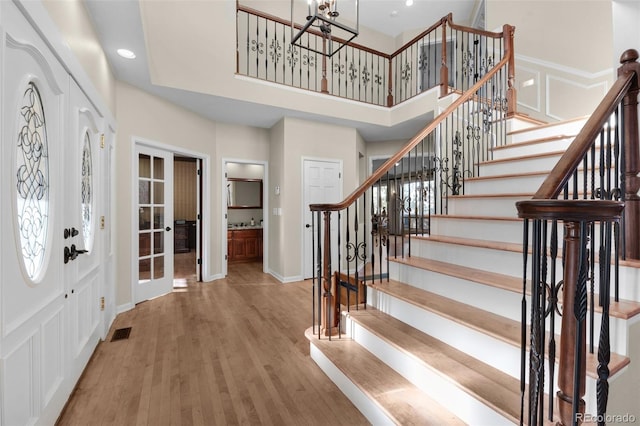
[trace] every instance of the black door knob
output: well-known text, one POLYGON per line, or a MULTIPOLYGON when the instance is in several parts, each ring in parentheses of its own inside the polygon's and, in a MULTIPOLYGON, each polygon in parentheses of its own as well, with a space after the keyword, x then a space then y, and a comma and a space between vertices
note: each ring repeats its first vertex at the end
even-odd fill
POLYGON ((306 228, 310 228, 312 226, 310 224, 306 224, 305 226, 306 228))
POLYGON ((168 232, 169 230, 170 232, 172 228, 169 226, 168 226, 164 229, 168 232))

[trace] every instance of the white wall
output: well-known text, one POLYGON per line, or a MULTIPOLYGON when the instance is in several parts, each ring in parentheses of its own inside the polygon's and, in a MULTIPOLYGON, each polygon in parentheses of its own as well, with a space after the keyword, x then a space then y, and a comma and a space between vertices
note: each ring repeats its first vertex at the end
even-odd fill
POLYGON ((635 49, 640 51, 640 27, 637 22, 640 22, 640 3, 636 0, 614 0, 612 5, 613 33, 613 67, 617 68, 620 64, 619 60, 622 53, 628 49, 635 49))

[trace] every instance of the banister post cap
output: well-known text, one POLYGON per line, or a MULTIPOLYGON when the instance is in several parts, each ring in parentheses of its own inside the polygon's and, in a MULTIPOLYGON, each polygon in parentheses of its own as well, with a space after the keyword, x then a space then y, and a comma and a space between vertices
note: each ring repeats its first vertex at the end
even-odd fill
POLYGON ((622 64, 630 62, 636 62, 640 56, 637 50, 633 49, 629 49, 624 52, 623 53, 620 58, 620 63, 622 64))

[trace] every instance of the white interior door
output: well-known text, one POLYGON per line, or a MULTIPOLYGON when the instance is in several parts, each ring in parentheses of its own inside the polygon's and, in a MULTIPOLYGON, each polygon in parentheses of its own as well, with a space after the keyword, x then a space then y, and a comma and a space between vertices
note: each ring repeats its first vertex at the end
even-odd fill
POLYGON ((173 153, 145 146, 138 145, 136 152, 136 170, 138 193, 136 210, 137 216, 137 262, 138 280, 135 284, 134 298, 136 303, 146 300, 171 292, 173 287, 173 173, 173 153))
MULTIPOLYGON (((310 204, 334 203, 342 201, 342 181, 341 162, 338 160, 309 160, 305 159, 303 163, 303 188, 304 193, 303 198, 304 220, 303 241, 304 247, 303 251, 304 279, 309 278, 313 276, 313 266, 314 262, 313 255, 313 248, 314 236, 312 230, 312 213, 309 208, 310 204)), ((332 215, 331 238, 335 242, 338 234, 337 223, 337 212, 333 212, 332 215)), ((337 259, 337 252, 332 254, 332 265, 335 266, 337 259)))
POLYGON ((66 346, 69 302, 66 284, 67 274, 63 258, 63 235, 66 189, 63 169, 69 165, 63 151, 65 147, 66 95, 70 78, 48 47, 12 2, 0 2, 0 11, 2 35, 1 89, 0 100, 2 107, 1 123, 0 236, 1 257, 0 304, 0 423, 4 425, 54 424, 70 392, 66 346))

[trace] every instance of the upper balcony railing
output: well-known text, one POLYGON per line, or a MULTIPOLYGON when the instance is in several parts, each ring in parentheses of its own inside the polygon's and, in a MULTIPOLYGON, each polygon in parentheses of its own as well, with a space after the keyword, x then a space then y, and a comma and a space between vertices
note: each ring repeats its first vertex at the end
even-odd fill
POLYGON ((503 34, 479 30, 454 24, 450 14, 442 18, 396 51, 389 54, 352 42, 337 50, 344 41, 338 38, 332 38, 337 53, 329 58, 318 52, 326 41, 319 31, 307 31, 299 42, 308 49, 291 44, 291 22, 238 4, 237 13, 237 73, 243 75, 290 86, 381 106, 392 107, 439 85, 442 97, 452 91, 464 92, 472 86, 492 67, 503 59, 505 50, 503 34))

